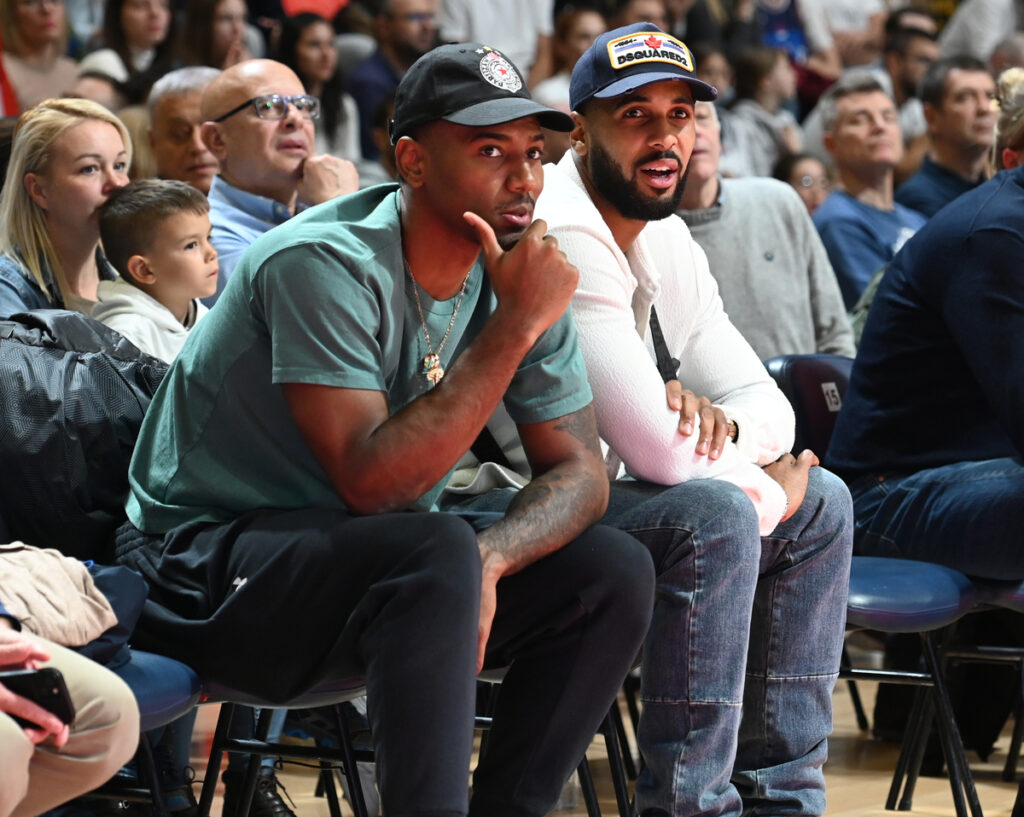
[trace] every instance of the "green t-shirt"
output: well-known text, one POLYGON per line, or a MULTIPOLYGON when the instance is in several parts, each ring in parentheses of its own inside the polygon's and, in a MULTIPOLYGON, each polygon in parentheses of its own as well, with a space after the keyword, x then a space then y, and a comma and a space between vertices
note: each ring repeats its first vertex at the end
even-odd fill
MULTIPOLYGON (((385 391, 392 415, 429 389, 421 370, 427 344, 402 258, 397 186, 385 184, 314 207, 264 234, 247 250, 214 309, 193 329, 148 409, 130 467, 129 519, 143 531, 160 534, 189 521, 227 521, 255 509, 346 508, 304 441, 288 410, 279 384, 293 382, 385 391)), ((589 404, 591 395, 571 316, 568 312, 540 338, 519 367, 503 401, 516 423, 537 423, 569 414, 589 404)), ((465 297, 441 357, 446 368, 481 330, 497 303, 479 258, 469 277, 465 297)), ((420 289, 420 298, 435 350, 450 321, 455 300, 436 302, 420 289)), ((414 509, 431 509, 447 478, 414 503, 414 509)))

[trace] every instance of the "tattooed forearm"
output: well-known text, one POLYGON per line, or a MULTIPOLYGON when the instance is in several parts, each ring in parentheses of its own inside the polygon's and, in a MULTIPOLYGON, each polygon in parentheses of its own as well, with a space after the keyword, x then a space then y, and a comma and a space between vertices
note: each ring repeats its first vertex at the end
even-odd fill
POLYGON ((568 433, 585 446, 588 451, 599 458, 602 456, 600 446, 596 424, 596 420, 592 406, 587 406, 585 409, 566 415, 558 420, 555 426, 556 431, 568 433))
POLYGON ((593 415, 589 408, 583 412, 578 412, 559 419, 553 426, 553 433, 572 435, 575 455, 551 466, 520 491, 510 505, 503 520, 482 533, 479 539, 481 548, 499 555, 506 564, 505 574, 514 572, 569 542, 603 514, 607 498, 607 481, 594 428, 593 415))
POLYGON ((520 491, 509 506, 504 519, 480 534, 480 545, 500 554, 508 564, 507 574, 514 572, 567 543, 599 517, 604 507, 604 495, 594 490, 592 474, 566 472, 560 466, 532 481, 520 491))

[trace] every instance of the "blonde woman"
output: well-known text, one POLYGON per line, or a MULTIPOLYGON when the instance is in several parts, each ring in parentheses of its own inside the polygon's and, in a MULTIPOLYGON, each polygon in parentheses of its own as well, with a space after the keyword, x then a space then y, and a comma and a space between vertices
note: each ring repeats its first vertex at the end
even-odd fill
POLYGON ((88 314, 95 299, 99 280, 115 277, 99 248, 98 211, 113 189, 127 184, 132 145, 124 123, 100 105, 81 99, 50 99, 24 113, 16 126, 5 184, 0 199, 0 320, 16 312, 40 308, 68 308, 88 314))
POLYGON ((1024 165, 1024 69, 1016 67, 1005 70, 997 79, 997 99, 999 106, 999 113, 996 126, 992 158, 993 173, 1005 169, 1012 169, 1024 165))

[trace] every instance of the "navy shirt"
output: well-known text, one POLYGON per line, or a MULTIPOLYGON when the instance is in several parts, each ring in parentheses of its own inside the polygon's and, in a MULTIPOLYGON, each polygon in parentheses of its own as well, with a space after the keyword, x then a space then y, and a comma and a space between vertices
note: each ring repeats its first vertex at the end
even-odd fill
POLYGON ((1013 456, 1024 454, 1024 236, 1024 170, 1005 171, 942 210, 912 238, 887 269, 869 312, 849 386, 825 463, 849 480, 861 474, 908 473, 952 463, 1013 456))
POLYGON ((827 197, 822 205, 814 213, 812 219, 819 233, 837 277, 847 310, 851 310, 876 272, 890 262, 903 245, 926 221, 924 216, 897 203, 892 210, 883 210, 860 201, 842 191, 836 191, 827 197))
POLYGON ((970 181, 926 156, 919 170, 898 188, 895 193, 895 201, 930 218, 951 201, 980 184, 984 179, 970 181))

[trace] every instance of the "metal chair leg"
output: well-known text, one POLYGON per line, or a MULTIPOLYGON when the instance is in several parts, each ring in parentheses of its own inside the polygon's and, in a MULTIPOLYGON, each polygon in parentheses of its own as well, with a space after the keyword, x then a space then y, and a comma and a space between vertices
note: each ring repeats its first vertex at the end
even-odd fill
POLYGON ((223 747, 234 715, 235 704, 223 703, 221 707, 212 742, 211 752, 201 791, 197 812, 197 817, 209 817, 224 752, 223 747))
POLYGON ((602 817, 599 801, 594 784, 593 778, 588 759, 585 755, 577 768, 577 774, 580 784, 582 794, 588 817, 602 817))
MULTIPOLYGON (((232 817, 249 814, 254 797, 263 756, 256 754, 251 754, 248 760, 238 803, 238 813, 232 817)), ((254 735, 254 740, 263 742, 267 740, 273 715, 273 710, 264 708, 259 710, 254 735)))
POLYGON ((885 806, 886 810, 909 810, 913 791, 913 781, 908 782, 908 777, 912 768, 919 768, 920 763, 916 761, 915 754, 921 742, 919 736, 924 722, 930 723, 930 702, 927 695, 927 687, 921 686, 916 691, 905 729, 900 750, 885 806))
POLYGON ((140 784, 147 779, 150 783, 151 799, 156 817, 168 817, 166 800, 159 777, 159 771, 156 766, 152 751, 152 747, 147 735, 143 731, 140 735, 139 747, 136 754, 136 769, 140 784))
POLYGON ((629 745, 621 712, 617 699, 611 706, 610 714, 621 750, 621 756, 624 764, 624 768, 627 778, 634 781, 638 775, 638 769, 629 745))
POLYGON ((1002 774, 1002 780, 1012 782, 1016 777, 1017 764, 1021 753, 1022 740, 1024 740, 1024 663, 1021 664, 1021 684, 1022 688, 1014 709, 1014 727, 1005 765, 1002 774))
MULTIPOLYGON (((854 680, 848 678, 847 683, 848 689, 855 714, 858 727, 861 731, 867 731, 870 725, 856 684, 854 680)), ((845 642, 842 649, 841 664, 844 667, 849 668, 851 663, 845 642)))
MULTIPOLYGON (((612 783, 620 817, 632 817, 628 785, 622 759, 622 750, 618 743, 616 730, 613 716, 610 711, 602 723, 599 731, 604 735, 612 783)), ((612 704, 613 709, 617 709, 617 701, 612 704)))
POLYGON ((901 747, 887 807, 909 812, 912 806, 913 796, 926 749, 934 714, 934 703, 929 686, 919 688, 916 694, 901 747), (898 794, 902 785, 902 795, 898 794), (899 804, 895 804, 899 795, 899 804))
POLYGON ((943 669, 936 646, 935 633, 925 633, 922 637, 926 662, 933 675, 935 684, 935 696, 940 734, 944 731, 948 742, 947 755, 951 784, 954 788, 954 798, 957 803, 957 813, 962 817, 967 817, 961 812, 962 799, 966 798, 972 817, 983 817, 982 810, 954 714, 944 676, 943 669))
POLYGON ((319 777, 318 785, 322 786, 328 804, 329 814, 333 817, 342 817, 339 799, 333 778, 333 765, 327 761, 321 759, 320 763, 321 771, 319 777))
MULTIPOLYGON (((344 767, 343 771, 350 791, 350 805, 356 817, 368 817, 362 786, 358 771, 354 748, 345 722, 340 704, 336 704, 333 709, 337 726, 339 745, 342 751, 344 767)), ((329 791, 333 791, 333 780, 329 787, 329 791)))

